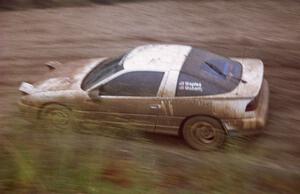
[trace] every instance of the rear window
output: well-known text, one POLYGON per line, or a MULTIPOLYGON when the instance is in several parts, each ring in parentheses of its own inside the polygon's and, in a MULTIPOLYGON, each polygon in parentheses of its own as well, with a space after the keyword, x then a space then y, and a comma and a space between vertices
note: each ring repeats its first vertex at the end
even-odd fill
POLYGON ((225 93, 229 92, 236 88, 239 83, 240 83, 242 74, 242 67, 240 63, 204 50, 193 48, 186 59, 185 63, 183 65, 179 75, 177 85, 176 92, 176 96, 198 96, 213 95, 225 93))

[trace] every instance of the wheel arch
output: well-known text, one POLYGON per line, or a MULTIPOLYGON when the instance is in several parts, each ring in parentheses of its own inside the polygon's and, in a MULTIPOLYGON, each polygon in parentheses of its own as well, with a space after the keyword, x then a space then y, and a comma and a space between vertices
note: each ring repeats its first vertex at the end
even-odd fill
POLYGON ((220 119, 216 117, 210 115, 202 114, 197 114, 195 115, 191 115, 184 118, 181 123, 179 128, 178 135, 181 137, 183 137, 183 133, 182 135, 183 131, 184 125, 189 119, 197 117, 202 118, 210 118, 216 120, 220 125, 224 131, 226 135, 228 135, 228 131, 220 119))
POLYGON ((46 108, 44 107, 50 106, 54 106, 54 105, 63 107, 69 109, 71 111, 72 109, 68 106, 62 103, 56 102, 49 102, 42 104, 39 108, 39 110, 37 114, 37 118, 39 119, 43 110, 46 108))

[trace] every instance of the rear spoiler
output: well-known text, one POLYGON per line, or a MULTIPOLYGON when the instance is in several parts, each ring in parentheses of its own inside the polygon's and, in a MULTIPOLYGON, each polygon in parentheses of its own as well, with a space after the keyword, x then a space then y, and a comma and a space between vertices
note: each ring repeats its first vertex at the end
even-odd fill
POLYGON ((241 64, 243 68, 242 79, 246 81, 247 83, 239 85, 234 92, 234 93, 238 93, 240 97, 245 97, 252 98, 257 96, 261 88, 264 77, 264 66, 263 62, 259 59, 249 58, 230 58, 237 61, 241 64))

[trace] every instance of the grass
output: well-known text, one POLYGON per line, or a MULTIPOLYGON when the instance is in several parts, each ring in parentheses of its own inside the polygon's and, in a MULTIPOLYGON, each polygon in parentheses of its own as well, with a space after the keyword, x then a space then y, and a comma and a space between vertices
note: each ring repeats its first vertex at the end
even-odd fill
POLYGON ((244 138, 229 141, 222 151, 199 153, 200 157, 195 156, 191 159, 157 150, 151 148, 151 141, 146 139, 141 133, 130 139, 128 133, 115 133, 108 135, 108 132, 100 134, 84 134, 72 131, 64 133, 56 133, 39 129, 35 126, 19 120, 15 117, 14 122, 8 121, 12 130, 1 135, 0 158, 0 182, 0 193, 37 193, 46 194, 50 193, 101 194, 114 194, 121 193, 136 194, 145 193, 149 194, 166 193, 184 194, 201 193, 225 194, 238 193, 297 193, 299 189, 298 181, 300 177, 299 172, 291 172, 281 168, 277 169, 263 165, 265 157, 264 152, 258 150, 254 153, 248 154, 243 147, 247 142, 244 138), (150 148, 144 145, 150 144, 150 148))
MULTIPOLYGON (((1 193, 30 193, 34 192, 41 193, 116 193, 116 191, 124 193, 140 193, 151 189, 152 185, 150 183, 154 176, 151 172, 144 171, 140 161, 134 160, 135 156, 127 155, 126 151, 120 151, 118 147, 114 148, 110 138, 99 136, 94 137, 90 135, 81 134, 73 132, 61 133, 57 133, 42 131, 29 124, 26 126, 23 124, 17 125, 13 124, 14 131, 2 136, 0 155, 1 160, 0 165, 5 167, 0 172, 0 189, 1 193)), ((120 138, 123 133, 119 134, 111 135, 120 138)))

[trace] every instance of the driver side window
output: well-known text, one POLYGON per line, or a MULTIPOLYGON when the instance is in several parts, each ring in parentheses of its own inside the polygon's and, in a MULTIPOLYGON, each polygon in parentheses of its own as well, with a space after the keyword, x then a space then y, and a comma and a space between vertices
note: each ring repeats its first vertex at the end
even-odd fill
POLYGON ((110 96, 156 96, 158 91, 164 74, 163 72, 141 71, 137 71, 135 72, 131 72, 121 75, 118 77, 112 80, 101 87, 99 89, 99 95, 110 96))

